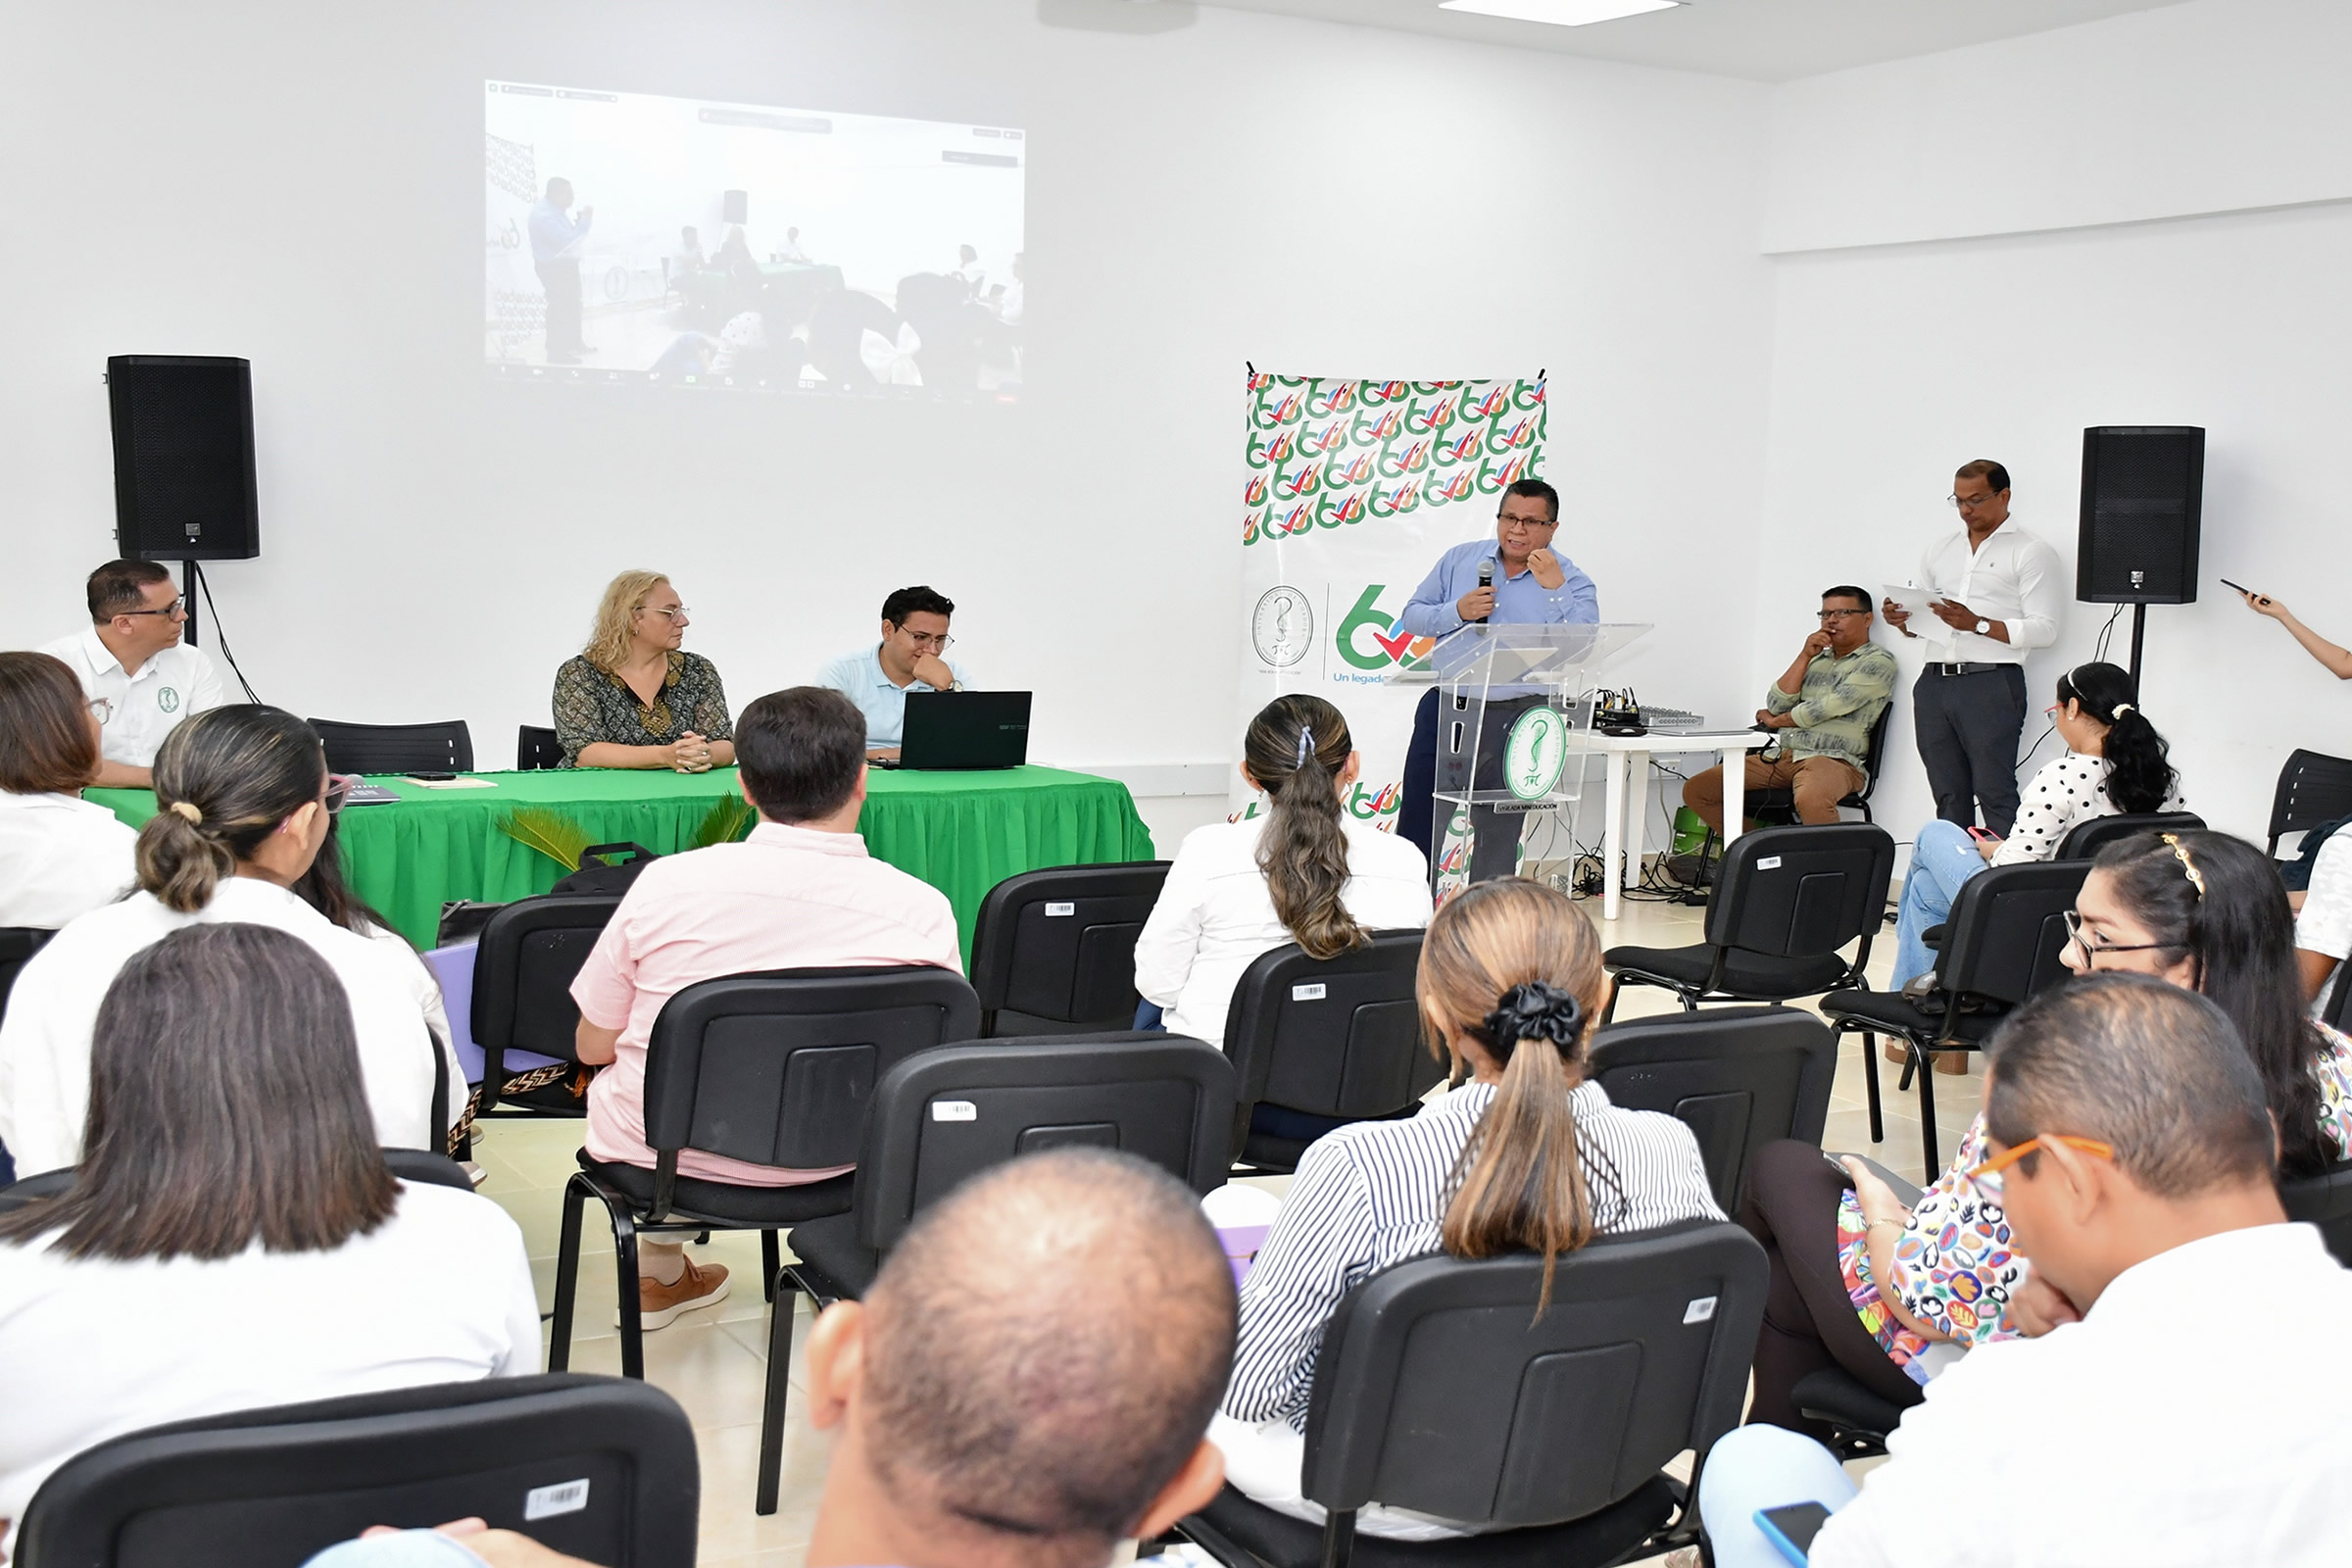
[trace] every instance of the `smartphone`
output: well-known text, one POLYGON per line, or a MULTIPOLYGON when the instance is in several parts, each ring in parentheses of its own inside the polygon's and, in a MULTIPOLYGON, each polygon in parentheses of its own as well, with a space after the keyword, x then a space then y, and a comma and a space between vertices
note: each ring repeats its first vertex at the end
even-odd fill
POLYGON ((444 771, 418 771, 404 776, 419 782, 446 782, 453 781, 458 777, 457 773, 444 771))
POLYGON ((1829 1510, 1818 1502, 1808 1501, 1756 1511, 1752 1518, 1765 1537, 1790 1563, 1802 1566, 1808 1561, 1810 1544, 1830 1516, 1829 1510))
POLYGON ((1982 827, 1972 825, 1965 828, 1965 832, 1975 841, 1982 843, 1988 841, 1996 843, 2000 842, 1998 836, 1982 827))
POLYGON ((2268 597, 2257 593, 2226 578, 2218 578, 2224 585, 2250 597, 2261 603, 2269 603, 2268 597))

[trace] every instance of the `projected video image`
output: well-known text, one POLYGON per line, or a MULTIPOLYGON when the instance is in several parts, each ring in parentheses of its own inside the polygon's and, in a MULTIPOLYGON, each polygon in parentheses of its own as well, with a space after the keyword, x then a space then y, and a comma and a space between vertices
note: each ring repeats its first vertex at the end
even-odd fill
POLYGON ((1025 137, 1015 129, 493 81, 486 83, 485 355, 495 374, 515 379, 884 396, 1013 399, 1020 389, 1024 305, 1023 212, 1025 137))

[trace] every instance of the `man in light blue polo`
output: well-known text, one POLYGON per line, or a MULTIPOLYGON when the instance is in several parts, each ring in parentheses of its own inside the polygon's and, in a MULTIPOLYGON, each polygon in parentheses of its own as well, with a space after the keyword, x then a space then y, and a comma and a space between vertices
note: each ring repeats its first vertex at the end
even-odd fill
MULTIPOLYGON (((1403 632, 1442 639, 1476 621, 1499 624, 1596 624, 1599 620, 1596 586, 1585 572, 1549 548, 1558 524, 1558 492, 1544 480, 1529 478, 1512 482, 1501 495, 1495 536, 1451 547, 1410 598, 1396 624, 1403 632), (1480 568, 1491 564, 1491 587, 1479 587, 1480 568)), ((1417 706, 1413 735, 1403 766, 1397 834, 1421 847, 1435 873, 1439 833, 1435 819, 1438 687, 1431 687, 1417 706)), ((1517 840, 1498 831, 1482 834, 1486 852, 1475 857, 1470 877, 1508 874, 1514 866, 1502 858, 1503 846, 1517 840)), ((1500 828, 1502 821, 1481 808, 1479 826, 1500 828)))
POLYGON ((930 587, 920 585, 895 590, 882 606, 881 640, 877 646, 833 660, 819 673, 815 683, 842 692, 865 715, 868 758, 897 759, 903 737, 906 697, 908 691, 962 690, 970 683, 964 665, 946 657, 953 640, 949 630, 954 603, 930 587))

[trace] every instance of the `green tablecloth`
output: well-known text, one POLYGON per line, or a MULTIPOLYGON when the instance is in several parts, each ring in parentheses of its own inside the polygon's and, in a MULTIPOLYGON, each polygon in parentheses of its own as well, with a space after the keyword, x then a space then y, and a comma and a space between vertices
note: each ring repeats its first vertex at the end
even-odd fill
MULTIPOLYGON (((494 788, 433 790, 387 776, 370 779, 401 795, 400 803, 350 807, 339 819, 347 871, 354 889, 420 949, 432 946, 444 901, 506 902, 547 892, 564 868, 499 831, 498 818, 517 806, 550 808, 573 819, 595 843, 633 842, 663 855, 685 848, 714 803, 738 788, 730 767, 699 775, 628 770, 549 770, 478 774, 494 788)), ((872 855, 941 889, 955 909, 968 965, 976 912, 987 890, 1007 876, 1046 866, 1152 858, 1153 845, 1125 786, 1102 777, 1026 765, 1013 770, 959 773, 872 771, 859 828, 872 855)), ((157 809, 151 791, 91 789, 84 795, 137 827, 157 809)))

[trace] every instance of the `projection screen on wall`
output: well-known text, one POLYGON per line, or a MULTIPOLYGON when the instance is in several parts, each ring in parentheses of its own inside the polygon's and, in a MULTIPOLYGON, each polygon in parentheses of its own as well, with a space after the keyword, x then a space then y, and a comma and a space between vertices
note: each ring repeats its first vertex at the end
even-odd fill
POLYGON ((1020 129, 491 81, 486 83, 485 356, 493 374, 504 379, 840 395, 1013 400, 1022 382, 1024 140, 1020 129))

